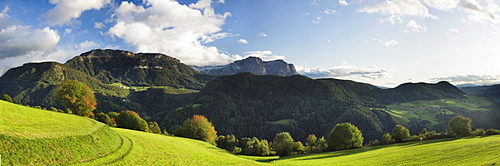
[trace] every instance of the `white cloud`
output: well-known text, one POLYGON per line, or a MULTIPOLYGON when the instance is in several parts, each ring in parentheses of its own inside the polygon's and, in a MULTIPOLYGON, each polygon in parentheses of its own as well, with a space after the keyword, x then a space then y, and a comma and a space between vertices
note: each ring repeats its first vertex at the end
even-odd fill
POLYGON ((318 6, 319 4, 318 5, 319 0, 314 0, 310 1, 310 4, 313 5, 318 6))
POLYGON ((244 39, 240 39, 239 38, 238 43, 247 44, 248 44, 248 41, 244 39))
POLYGON ((71 23, 72 19, 75 19, 79 17, 83 11, 95 9, 99 9, 103 7, 107 4, 111 3, 111 0, 49 0, 49 3, 55 5, 55 7, 46 12, 42 16, 46 21, 47 24, 52 26, 54 25, 58 25, 60 26, 71 23))
POLYGON ((319 24, 321 19, 321 17, 316 17, 316 20, 312 20, 313 24, 319 24))
POLYGON ((230 13, 216 14, 211 5, 212 0, 201 0, 194 4, 186 5, 181 5, 177 1, 165 0, 147 0, 141 7, 129 2, 122 2, 119 7, 115 10, 116 16, 114 25, 109 29, 108 34, 122 39, 127 43, 134 45, 137 52, 160 52, 178 58, 184 63, 195 65, 204 65, 225 64, 234 61, 236 57, 221 53, 215 46, 205 46, 204 44, 222 38, 232 36, 227 33, 220 33, 225 22, 226 17, 230 16, 230 13))
POLYGON ((0 27, 6 27, 12 24, 14 22, 10 19, 10 15, 8 15, 8 13, 10 10, 10 9, 7 5, 2 11, 1 13, 0 11, 0 27))
POLYGON ((263 32, 259 34, 259 37, 267 37, 268 35, 263 32))
POLYGON ((426 6, 434 8, 440 10, 447 11, 453 9, 457 7, 460 0, 421 0, 426 6))
POLYGON ((336 13, 338 11, 330 9, 324 9, 326 10, 319 12, 322 13, 329 15, 332 15, 336 13))
POLYGON ((371 14, 373 13, 377 13, 384 16, 388 16, 380 21, 393 23, 397 20, 402 21, 401 16, 410 16, 427 18, 438 19, 438 17, 430 14, 426 6, 423 5, 420 1, 416 0, 387 0, 383 2, 372 6, 366 6, 361 9, 357 10, 357 12, 362 12, 371 14))
MULTIPOLYGON (((412 28, 411 31, 416 32, 420 32, 422 30, 429 30, 427 29, 429 28, 425 27, 418 25, 418 24, 415 20, 411 20, 405 25, 408 27, 412 28)), ((406 30, 404 32, 406 33, 410 31, 406 30)))
POLYGON ((0 30, 0 59, 8 58, 9 57, 22 56, 34 51, 43 51, 51 49, 55 47, 59 41, 60 37, 56 30, 51 29, 48 27, 41 29, 33 29, 29 26, 13 25, 0 30))
POLYGON ((94 28, 99 29, 101 29, 105 27, 104 23, 100 22, 94 22, 94 28))
POLYGON ((273 55, 272 51, 266 50, 264 51, 250 51, 243 53, 246 55, 242 58, 253 57, 258 57, 262 59, 264 61, 269 61, 281 59, 282 60, 286 58, 284 56, 274 55, 273 55))
POLYGON ((301 66, 296 66, 297 72, 300 74, 305 75, 312 78, 331 78, 362 79, 377 80, 382 79, 391 78, 392 76, 393 69, 383 69, 377 66, 359 65, 352 65, 348 63, 344 62, 344 64, 339 66, 328 68, 305 68, 301 66))
POLYGON ((380 39, 375 38, 375 39, 372 40, 378 41, 383 44, 383 45, 387 47, 390 47, 395 46, 400 44, 395 40, 385 41, 384 41, 380 39))
POLYGON ((457 29, 451 29, 449 30, 456 33, 460 33, 461 32, 457 29))
POLYGON ((469 15, 468 14, 467 22, 477 23, 481 23, 490 21, 496 24, 500 22, 500 6, 493 1, 491 0, 485 0, 486 3, 487 4, 483 6, 476 1, 474 0, 462 0, 462 4, 465 10, 469 15))
POLYGON ((491 84, 499 84, 500 82, 500 75, 454 75, 456 76, 440 77, 432 78, 429 80, 437 82, 440 81, 446 81, 451 82, 451 83, 456 85, 463 84, 474 84, 478 85, 491 84))
POLYGON ((349 5, 348 1, 347 3, 346 0, 339 0, 339 4, 343 6, 345 6, 349 5))

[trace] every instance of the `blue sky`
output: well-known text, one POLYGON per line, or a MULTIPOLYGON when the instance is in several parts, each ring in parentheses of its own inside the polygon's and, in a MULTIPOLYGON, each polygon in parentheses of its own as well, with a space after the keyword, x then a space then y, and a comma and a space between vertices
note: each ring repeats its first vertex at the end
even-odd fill
POLYGON ((406 82, 436 82, 444 80, 457 84, 489 84, 500 83, 500 12, 499 1, 491 0, 279 0, 195 0, 183 1, 161 0, 138 0, 132 1, 110 0, 2 0, 0 6, 0 73, 4 73, 7 69, 29 62, 52 61, 64 62, 71 58, 89 50, 99 48, 121 49, 136 52, 160 52, 180 59, 183 63, 197 65, 211 65, 224 64, 250 56, 258 56, 266 60, 283 59, 295 65, 300 73, 315 78, 334 78, 347 79, 384 86, 393 87, 406 82))

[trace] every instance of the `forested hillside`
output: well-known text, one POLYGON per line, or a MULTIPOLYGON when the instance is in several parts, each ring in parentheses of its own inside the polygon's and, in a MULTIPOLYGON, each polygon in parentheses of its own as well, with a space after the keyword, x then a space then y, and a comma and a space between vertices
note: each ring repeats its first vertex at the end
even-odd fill
POLYGON ((221 134, 234 134, 240 137, 247 137, 256 136, 261 138, 270 139, 278 132, 287 131, 291 133, 294 138, 303 139, 309 134, 326 135, 336 123, 350 122, 358 126, 367 140, 379 139, 381 135, 393 128, 396 123, 392 115, 386 109, 386 105, 421 100, 432 100, 445 98, 458 99, 466 98, 464 93, 452 85, 446 82, 440 82, 436 84, 419 83, 415 84, 404 84, 395 88, 383 90, 371 85, 346 80, 328 79, 315 80, 299 75, 287 77, 273 76, 260 76, 249 73, 245 73, 229 76, 219 77, 207 84, 206 88, 199 93, 192 105, 166 113, 164 120, 162 124, 173 129, 185 119, 195 114, 206 115, 213 123, 221 134))

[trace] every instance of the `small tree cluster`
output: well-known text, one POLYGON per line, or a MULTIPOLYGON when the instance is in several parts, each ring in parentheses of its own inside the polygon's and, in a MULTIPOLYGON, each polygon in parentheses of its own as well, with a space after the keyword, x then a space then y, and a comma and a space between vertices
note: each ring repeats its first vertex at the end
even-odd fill
POLYGON ((242 148, 241 149, 241 153, 246 155, 265 156, 269 155, 271 154, 271 150, 270 150, 268 141, 264 139, 259 139, 255 137, 251 137, 253 138, 242 138, 241 140, 241 144, 242 148))
POLYGON ((331 131, 328 135, 328 148, 331 150, 340 150, 356 148, 362 147, 363 139, 364 139, 361 132, 357 127, 350 123, 340 123, 342 124, 337 124, 331 131))
POLYGON ((321 152, 325 150, 328 146, 326 139, 323 137, 319 139, 317 139, 316 135, 312 134, 308 136, 306 139, 306 143, 307 149, 309 152, 321 152))
POLYGON ((175 130, 174 134, 179 136, 196 139, 201 140, 202 140, 211 144, 214 145, 216 144, 215 140, 217 137, 216 133, 217 133, 212 123, 208 121, 208 120, 205 116, 199 115, 195 115, 191 118, 189 118, 184 121, 184 123, 175 130))
POLYGON ((237 154, 241 152, 243 150, 239 147, 236 147, 239 145, 239 141, 236 137, 235 135, 229 135, 223 136, 225 135, 221 135, 217 137, 216 142, 218 148, 224 149, 234 154, 237 154))

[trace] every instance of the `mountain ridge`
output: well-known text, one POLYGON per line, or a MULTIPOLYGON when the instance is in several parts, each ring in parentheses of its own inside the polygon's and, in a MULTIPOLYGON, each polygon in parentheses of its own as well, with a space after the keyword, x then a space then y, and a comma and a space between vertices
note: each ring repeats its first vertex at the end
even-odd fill
POLYGON ((244 59, 235 61, 231 63, 226 65, 208 66, 201 66, 189 65, 194 69, 200 72, 207 74, 221 76, 228 75, 232 75, 240 73, 250 72, 259 75, 270 75, 289 76, 298 74, 293 64, 289 64, 282 60, 264 61, 258 57, 249 57, 244 59))

